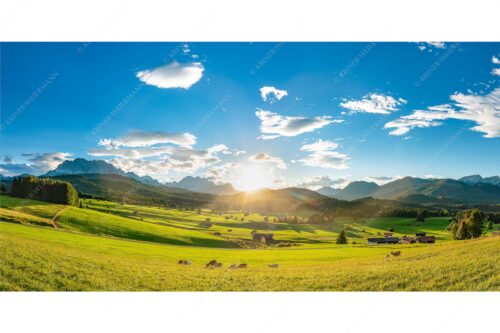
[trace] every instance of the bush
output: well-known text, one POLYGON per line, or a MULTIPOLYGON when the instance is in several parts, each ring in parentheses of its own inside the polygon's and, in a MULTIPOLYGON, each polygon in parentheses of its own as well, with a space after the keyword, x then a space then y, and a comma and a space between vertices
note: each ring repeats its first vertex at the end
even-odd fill
POLYGON ((12 184, 11 194, 12 196, 49 202, 54 203, 77 206, 79 202, 76 189, 68 182, 50 179, 42 179, 32 176, 15 177, 12 184))

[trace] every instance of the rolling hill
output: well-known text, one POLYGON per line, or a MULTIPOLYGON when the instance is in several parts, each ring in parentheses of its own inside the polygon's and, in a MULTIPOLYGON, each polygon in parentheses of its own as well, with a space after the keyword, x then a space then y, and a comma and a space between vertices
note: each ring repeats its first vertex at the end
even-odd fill
POLYGON ((182 189, 173 188, 169 188, 165 186, 157 186, 145 184, 133 179, 127 177, 114 174, 84 174, 80 175, 64 175, 49 177, 56 179, 64 180, 72 183, 79 193, 85 196, 89 195, 119 202, 136 203, 152 205, 160 205, 175 206, 177 205, 198 207, 207 204, 213 200, 213 196, 208 194, 193 192, 182 189))

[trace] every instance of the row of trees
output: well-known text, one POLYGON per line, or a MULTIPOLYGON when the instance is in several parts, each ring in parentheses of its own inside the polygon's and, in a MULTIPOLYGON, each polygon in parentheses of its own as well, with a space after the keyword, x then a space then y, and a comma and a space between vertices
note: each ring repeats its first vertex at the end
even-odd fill
POLYGON ((54 203, 70 205, 78 205, 79 200, 77 190, 68 182, 50 179, 43 179, 32 176, 24 176, 22 177, 17 177, 13 179, 11 190, 11 195, 17 197, 44 201, 54 203))

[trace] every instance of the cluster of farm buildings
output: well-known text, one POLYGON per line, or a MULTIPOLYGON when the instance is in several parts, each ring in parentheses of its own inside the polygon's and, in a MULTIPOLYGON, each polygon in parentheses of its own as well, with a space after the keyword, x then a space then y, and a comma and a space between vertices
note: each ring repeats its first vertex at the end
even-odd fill
POLYGON ((406 236, 400 237, 394 237, 392 232, 384 233, 384 237, 372 238, 368 238, 368 244, 401 244, 424 243, 435 243, 436 239, 435 236, 427 236, 425 232, 419 232, 415 234, 415 237, 406 236))

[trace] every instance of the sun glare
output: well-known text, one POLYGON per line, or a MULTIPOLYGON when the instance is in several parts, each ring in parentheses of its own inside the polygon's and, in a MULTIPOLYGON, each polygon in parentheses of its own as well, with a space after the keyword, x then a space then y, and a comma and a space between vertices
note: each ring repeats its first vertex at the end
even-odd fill
POLYGON ((239 176, 236 184, 237 188, 243 191, 254 191, 259 189, 268 187, 272 187, 272 182, 268 173, 265 167, 261 165, 251 165, 244 168, 239 176))

